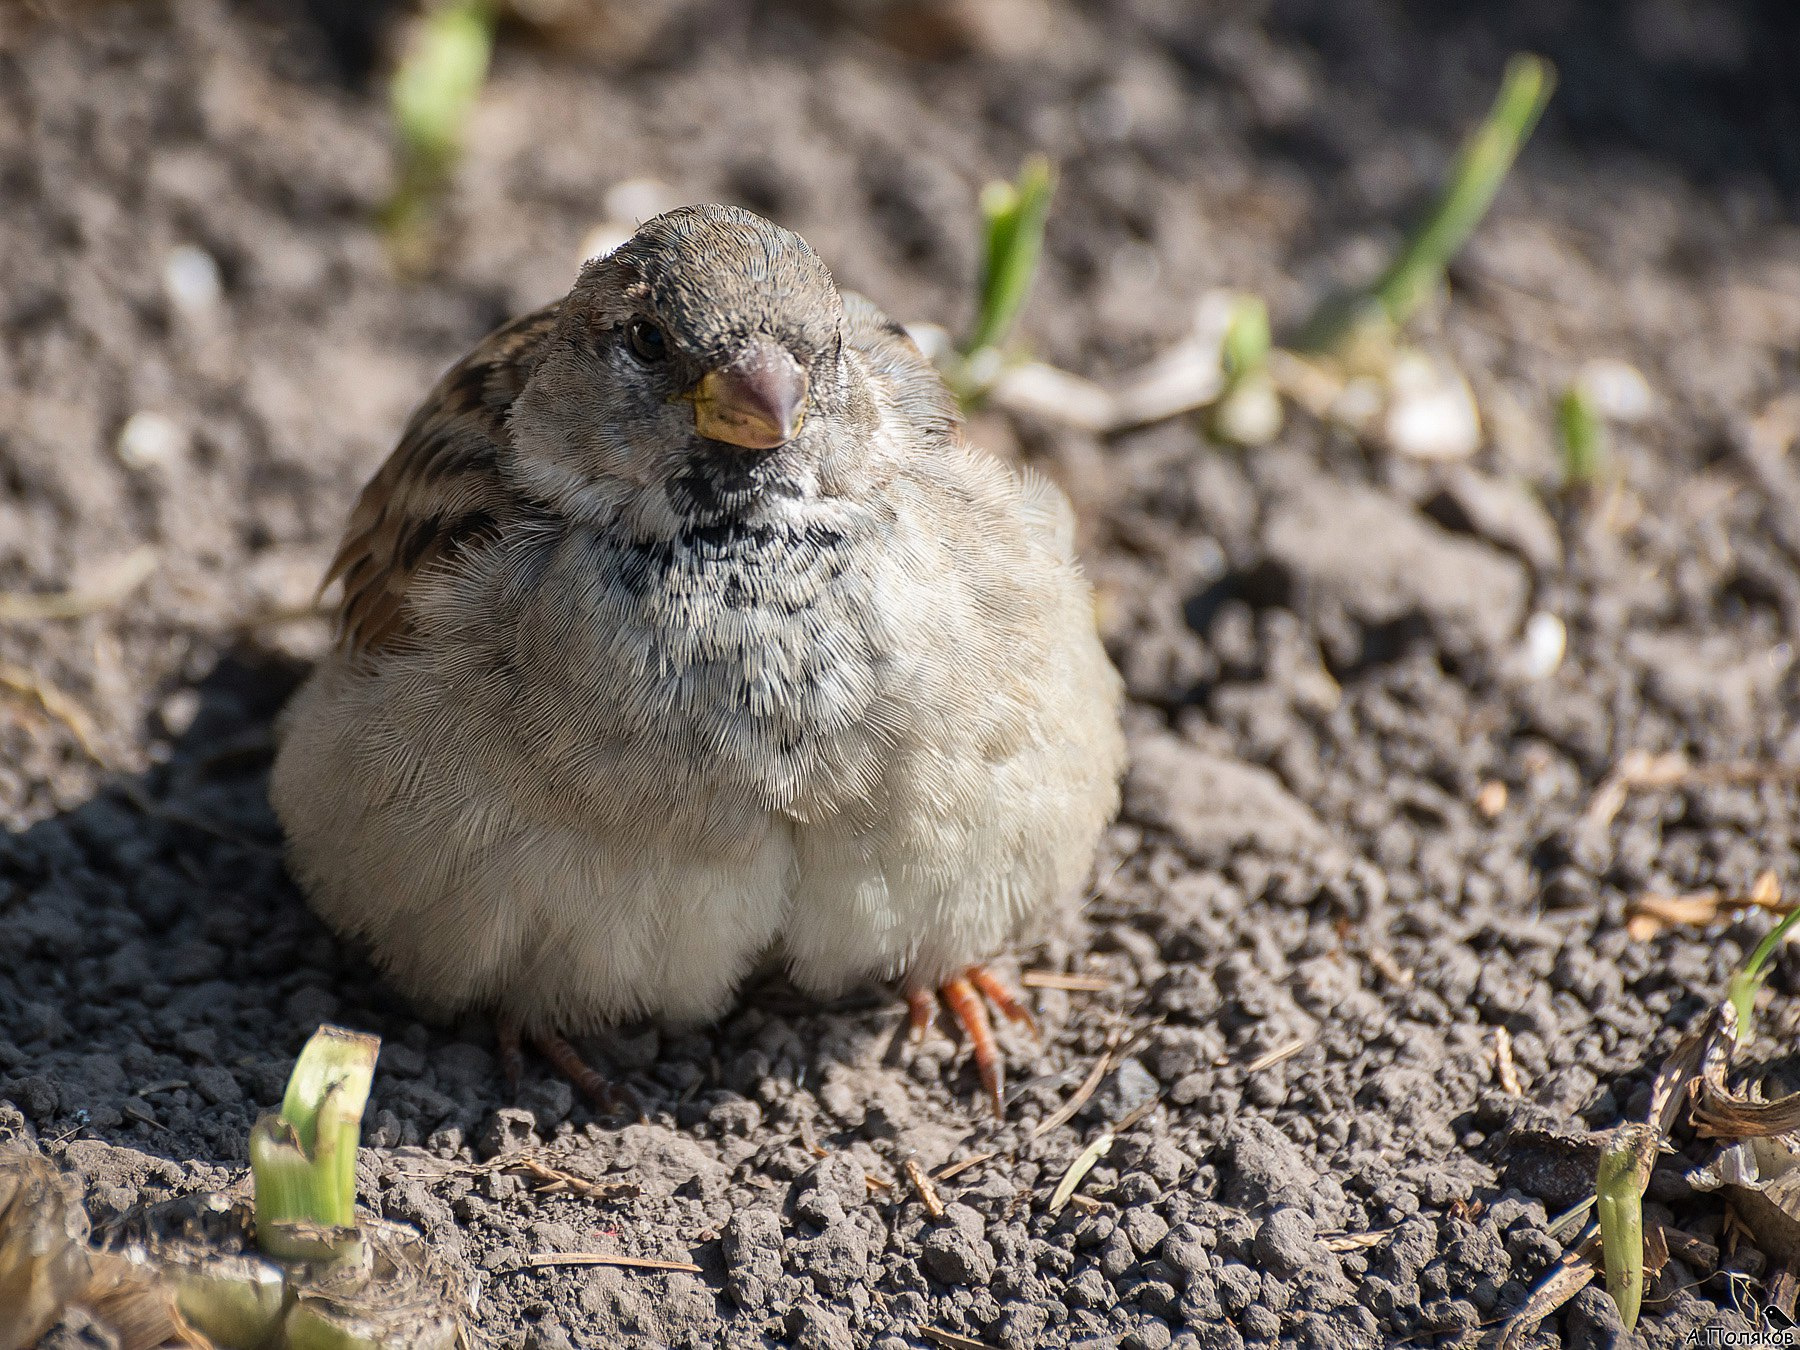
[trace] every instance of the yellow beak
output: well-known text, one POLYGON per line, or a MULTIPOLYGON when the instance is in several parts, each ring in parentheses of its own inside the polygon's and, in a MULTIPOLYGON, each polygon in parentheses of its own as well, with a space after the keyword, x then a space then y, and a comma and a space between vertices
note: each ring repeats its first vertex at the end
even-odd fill
POLYGON ((766 450, 786 444, 798 434, 805 416, 808 385, 807 373, 783 346, 761 338, 725 366, 705 374, 692 392, 697 432, 708 439, 745 449, 766 450))

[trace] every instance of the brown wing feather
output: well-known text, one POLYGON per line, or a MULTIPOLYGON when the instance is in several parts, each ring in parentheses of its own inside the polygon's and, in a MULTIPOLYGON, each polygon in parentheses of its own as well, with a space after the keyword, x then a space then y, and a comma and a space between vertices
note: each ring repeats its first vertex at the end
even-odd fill
POLYGON ((420 572, 477 537, 501 528, 508 515, 508 496, 498 476, 496 455, 506 436, 506 415, 528 379, 538 351, 554 326, 559 306, 555 303, 498 329, 444 376, 409 421, 397 448, 361 493, 324 584, 341 579, 344 589, 337 613, 339 643, 348 653, 362 655, 394 642, 407 632, 406 597, 412 581, 420 572))

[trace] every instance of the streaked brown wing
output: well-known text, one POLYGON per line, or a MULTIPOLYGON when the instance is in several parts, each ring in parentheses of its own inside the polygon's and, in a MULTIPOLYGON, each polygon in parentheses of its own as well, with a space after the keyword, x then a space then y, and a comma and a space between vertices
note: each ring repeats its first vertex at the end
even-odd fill
POLYGON ((501 528, 509 515, 507 494, 499 478, 496 457, 506 435, 506 416, 529 376, 537 353, 556 323, 560 301, 514 321, 493 333, 443 377, 409 421, 398 446, 360 495, 324 584, 341 578, 344 589, 337 613, 339 645, 357 656, 377 650, 402 637, 407 629, 406 596, 415 576, 473 539, 501 528))

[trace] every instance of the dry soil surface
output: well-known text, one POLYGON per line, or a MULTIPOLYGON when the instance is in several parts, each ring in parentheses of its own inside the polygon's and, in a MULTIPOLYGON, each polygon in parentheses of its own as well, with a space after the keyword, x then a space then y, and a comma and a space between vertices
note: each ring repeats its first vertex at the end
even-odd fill
MULTIPOLYGON (((1700 763, 1800 762, 1794 636, 1800 621, 1800 474, 1791 441, 1800 317, 1798 20, 1782 3, 1473 5, 1013 0, 958 28, 949 3, 661 4, 637 49, 586 55, 507 33, 453 194, 442 269, 397 282, 370 221, 391 175, 375 6, 178 1, 81 5, 70 23, 13 24, 0 65, 0 592, 103 584, 137 548, 157 549, 154 575, 126 601, 74 620, 0 623, 0 1132, 27 1132, 84 1179, 97 1221, 180 1191, 238 1182, 251 1120, 277 1101, 294 1052, 328 1018, 386 1038, 361 1164, 367 1203, 422 1230, 481 1284, 473 1326, 495 1346, 924 1346, 931 1326, 995 1347, 1477 1344, 1561 1251, 1546 1225, 1590 1186, 1593 1131, 1642 1113, 1653 1066, 1764 930, 1762 916, 1633 941, 1625 905, 1644 891, 1745 890, 1765 867, 1800 887, 1800 790, 1779 779, 1633 793, 1610 822, 1587 813, 1598 786, 1629 751, 1684 752, 1700 763), (1256 289, 1292 324, 1333 284, 1368 277, 1488 99, 1506 52, 1529 43, 1560 60, 1561 99, 1420 334, 1467 369, 1487 418, 1482 452, 1451 469, 1403 461, 1297 417, 1273 447, 1227 452, 1183 422, 1109 439, 984 418, 978 434, 1063 481, 1077 501, 1110 649, 1129 682, 1133 769, 1088 902, 1015 954, 1021 967, 1103 978, 1103 991, 1035 993, 1044 1041, 1008 1040, 1015 1096, 1004 1128, 983 1117, 965 1054, 941 1036, 909 1050, 891 990, 819 1007, 768 980, 715 1027, 626 1027, 587 1048, 647 1106, 647 1124, 600 1122, 541 1066, 509 1104, 485 1024, 426 1026, 303 907, 264 796, 270 718, 326 635, 303 609, 356 491, 434 375, 497 321, 562 292, 617 183, 653 177, 677 200, 735 199, 802 231, 841 277, 907 320, 966 320, 979 185, 1042 148, 1064 167, 1045 271, 1023 327, 1039 354, 1104 381, 1172 342, 1209 286, 1256 289), (1559 493, 1552 404, 1589 358, 1628 360, 1653 394, 1643 419, 1616 432, 1610 485, 1577 499, 1559 493), (620 1194, 548 1194, 488 1162, 528 1148, 620 1194), (520 1266, 527 1255, 582 1250, 692 1260, 699 1274, 520 1266), (1147 1102, 1059 1214, 1050 1193, 1086 1144, 1147 1102), (993 1153, 938 1187, 948 1208, 930 1217, 902 1170, 993 1153), (1533 613, 1565 622, 1567 657, 1544 675, 1522 636, 1533 613), (1072 1120, 1038 1131, 1107 1051, 1114 1067, 1072 1120), (1505 1032, 1521 1093, 1496 1070, 1505 1032), (74 705, 45 709, 26 674, 74 705)), ((1675 1261, 1652 1286, 1642 1336, 1668 1347, 1702 1325, 1745 1326, 1770 1272, 1753 1244, 1721 1242, 1722 1206, 1680 1180, 1702 1147, 1686 1137, 1652 1183, 1650 1214, 1727 1248, 1721 1270, 1675 1261)), ((1615 1344, 1612 1304, 1591 1287, 1539 1332, 1536 1344, 1615 1344)), ((1800 978, 1783 960, 1763 1020, 1770 1050, 1793 1042, 1800 978)))

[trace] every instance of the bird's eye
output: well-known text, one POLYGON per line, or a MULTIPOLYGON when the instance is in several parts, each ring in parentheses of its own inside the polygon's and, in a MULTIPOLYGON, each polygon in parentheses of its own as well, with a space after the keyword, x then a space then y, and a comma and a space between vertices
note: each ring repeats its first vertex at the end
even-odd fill
POLYGON ((627 339, 634 355, 643 362, 654 363, 664 360, 667 354, 666 339, 661 329, 646 319, 633 319, 627 329, 627 339))

